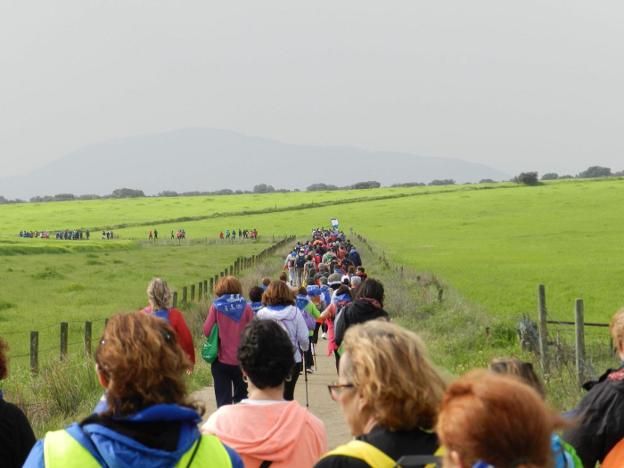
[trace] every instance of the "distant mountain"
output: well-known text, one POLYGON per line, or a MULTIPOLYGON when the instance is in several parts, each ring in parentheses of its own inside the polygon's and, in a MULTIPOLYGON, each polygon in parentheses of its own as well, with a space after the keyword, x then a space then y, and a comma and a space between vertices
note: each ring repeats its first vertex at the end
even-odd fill
POLYGON ((36 195, 53 195, 61 193, 109 195, 116 188, 128 187, 142 190, 148 195, 167 190, 179 192, 192 191, 213 191, 225 188, 247 190, 260 183, 271 184, 276 188, 301 189, 318 182, 342 186, 360 181, 375 180, 385 185, 406 182, 428 182, 434 179, 453 179, 459 182, 473 182, 487 178, 497 180, 509 179, 508 175, 486 166, 455 159, 433 158, 398 152, 372 151, 346 146, 308 146, 283 143, 263 138, 246 136, 232 131, 197 128, 191 128, 149 135, 123 138, 84 147, 25 176, 0 178, 0 196, 27 199, 36 195))

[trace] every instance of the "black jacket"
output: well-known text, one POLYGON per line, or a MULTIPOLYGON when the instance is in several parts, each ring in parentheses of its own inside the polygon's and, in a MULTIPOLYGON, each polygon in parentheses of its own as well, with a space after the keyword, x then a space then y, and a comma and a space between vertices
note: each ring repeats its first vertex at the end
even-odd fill
POLYGON ((356 300, 344 308, 338 315, 334 325, 335 333, 335 340, 338 347, 342 343, 346 330, 351 326, 357 324, 380 318, 389 319, 389 315, 384 309, 376 307, 370 302, 363 299, 356 299, 356 300))
POLYGON ((624 367, 615 371, 609 370, 596 381, 583 385, 589 391, 581 401, 578 406, 573 412, 573 416, 577 417, 578 421, 573 428, 564 433, 563 439, 568 442, 574 447, 584 466, 593 467, 597 461, 602 461, 617 442, 624 437, 624 367))
MULTIPOLYGON (((377 426, 370 433, 357 437, 357 439, 371 444, 396 461, 403 456, 410 455, 431 455, 435 453, 439 444, 436 434, 417 429, 410 431, 398 431, 394 432, 384 428, 377 426)), ((342 455, 330 455, 320 460, 315 466, 315 468, 368 468, 369 465, 360 459, 342 455)))
POLYGON ((16 467, 21 467, 26 459, 36 440, 28 420, 22 411, 16 406, 3 400, 0 392, 0 465, 7 468, 16 467))

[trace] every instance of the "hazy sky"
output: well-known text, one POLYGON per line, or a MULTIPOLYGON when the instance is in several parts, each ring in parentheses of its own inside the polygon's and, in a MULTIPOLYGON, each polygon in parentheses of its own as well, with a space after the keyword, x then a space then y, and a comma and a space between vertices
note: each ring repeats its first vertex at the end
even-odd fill
POLYGON ((82 146, 114 138, 193 126, 224 128, 292 143, 349 144, 368 148, 409 151, 428 156, 454 157, 484 163, 506 171, 535 170, 575 173, 595 163, 624 170, 624 3, 620 1, 531 0, 383 1, 344 0, 284 1, 182 1, 0 0, 0 176, 25 173, 82 146))

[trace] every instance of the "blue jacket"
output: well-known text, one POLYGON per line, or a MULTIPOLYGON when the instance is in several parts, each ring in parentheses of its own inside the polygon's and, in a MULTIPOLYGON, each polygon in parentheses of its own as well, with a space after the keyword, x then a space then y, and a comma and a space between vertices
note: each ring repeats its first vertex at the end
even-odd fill
MULTIPOLYGON (((75 423, 66 428, 67 432, 89 451, 97 460, 100 464, 115 468, 135 466, 147 466, 159 468, 172 467, 200 436, 197 426, 201 419, 198 413, 193 409, 173 404, 160 404, 151 406, 131 415, 120 418, 113 418, 114 422, 131 426, 133 422, 147 424, 152 423, 156 426, 169 423, 180 423, 175 450, 171 451, 149 447, 134 439, 97 422, 92 422, 93 418, 89 418, 80 425, 75 423)), ((36 442, 23 467, 45 467, 44 456, 44 439, 36 442)), ((225 446, 234 468, 244 468, 241 459, 232 448, 225 446)))

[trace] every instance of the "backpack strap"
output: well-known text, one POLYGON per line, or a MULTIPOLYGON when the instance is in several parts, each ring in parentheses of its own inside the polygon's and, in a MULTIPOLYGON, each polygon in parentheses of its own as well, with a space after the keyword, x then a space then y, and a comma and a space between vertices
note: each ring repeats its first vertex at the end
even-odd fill
POLYGON ((395 460, 373 445, 363 441, 357 440, 353 440, 348 443, 340 446, 324 455, 322 458, 330 456, 345 456, 358 459, 368 464, 369 466, 377 468, 392 468, 396 466, 395 460))

